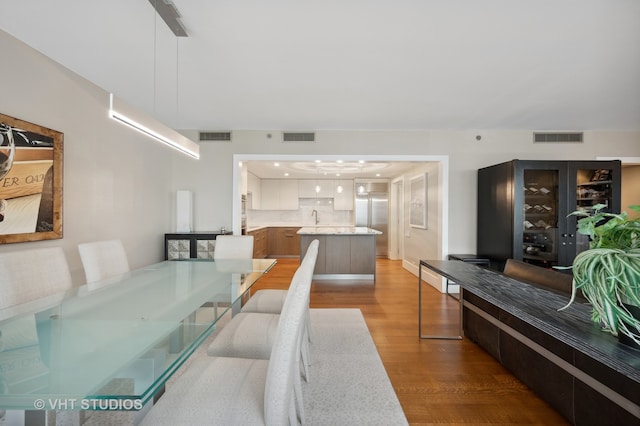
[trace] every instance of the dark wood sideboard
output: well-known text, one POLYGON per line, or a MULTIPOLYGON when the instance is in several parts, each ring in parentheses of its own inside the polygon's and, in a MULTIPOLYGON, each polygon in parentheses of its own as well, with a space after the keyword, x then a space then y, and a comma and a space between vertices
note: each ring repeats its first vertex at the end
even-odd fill
POLYGON ((463 262, 427 260, 424 266, 460 285, 462 289, 464 336, 479 344, 524 383, 574 424, 603 425, 640 424, 640 350, 619 343, 616 337, 604 332, 590 320, 590 306, 576 302, 564 311, 557 311, 568 303, 568 297, 508 277, 498 272, 463 262))

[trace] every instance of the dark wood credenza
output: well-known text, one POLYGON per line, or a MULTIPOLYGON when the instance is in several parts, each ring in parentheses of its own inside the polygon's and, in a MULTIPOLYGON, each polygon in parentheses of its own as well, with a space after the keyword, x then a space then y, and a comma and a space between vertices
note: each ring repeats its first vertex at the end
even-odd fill
POLYGON ((640 424, 640 351, 618 342, 617 338, 603 331, 590 320, 590 305, 575 303, 561 312, 557 310, 568 303, 568 297, 505 276, 498 272, 463 262, 426 260, 424 266, 460 285, 462 290, 464 336, 480 345, 524 383, 574 424, 605 425, 640 424))

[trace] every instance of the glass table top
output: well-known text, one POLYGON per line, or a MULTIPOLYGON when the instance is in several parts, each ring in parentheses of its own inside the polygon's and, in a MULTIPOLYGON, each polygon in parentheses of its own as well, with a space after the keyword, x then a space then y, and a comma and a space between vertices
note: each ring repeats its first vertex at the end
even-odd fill
POLYGON ((0 310, 0 409, 139 409, 164 385, 166 381, 188 357, 212 332, 218 319, 240 300, 258 278, 276 264, 274 259, 188 261, 166 261, 19 306, 0 310))

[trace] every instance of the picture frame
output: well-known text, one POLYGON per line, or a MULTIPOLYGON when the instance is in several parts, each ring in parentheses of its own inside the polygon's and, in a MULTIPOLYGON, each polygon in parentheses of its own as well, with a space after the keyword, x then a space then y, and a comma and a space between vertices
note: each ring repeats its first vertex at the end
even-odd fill
POLYGON ((428 174, 425 173, 410 179, 410 218, 409 222, 411 227, 425 229, 427 229, 427 192, 428 174))
POLYGON ((0 244, 57 239, 63 238, 63 133, 20 119, 0 113, 0 244))

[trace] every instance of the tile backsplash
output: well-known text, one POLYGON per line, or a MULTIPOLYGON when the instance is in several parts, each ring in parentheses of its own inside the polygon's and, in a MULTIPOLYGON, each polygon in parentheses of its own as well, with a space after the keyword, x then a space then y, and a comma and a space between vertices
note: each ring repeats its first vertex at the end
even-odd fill
POLYGON ((313 210, 317 210, 318 226, 352 226, 354 223, 354 217, 353 210, 334 210, 333 205, 333 198, 299 198, 299 210, 247 210, 247 227, 249 229, 261 226, 315 226, 315 218, 312 214, 313 210))

